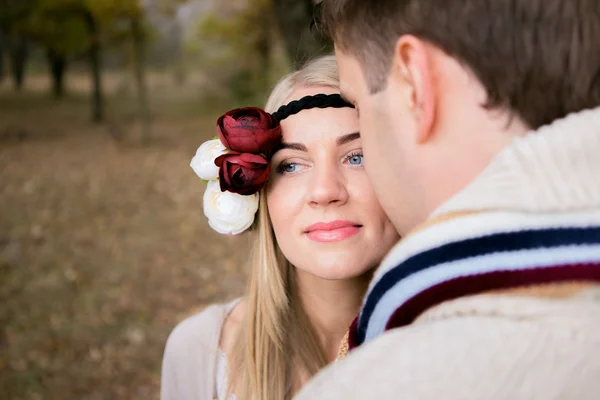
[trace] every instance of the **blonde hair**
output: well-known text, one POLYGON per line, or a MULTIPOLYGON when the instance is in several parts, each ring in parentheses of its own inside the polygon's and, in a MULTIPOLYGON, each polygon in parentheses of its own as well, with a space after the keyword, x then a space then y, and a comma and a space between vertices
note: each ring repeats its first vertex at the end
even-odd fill
MULTIPOLYGON (((245 321, 237 336, 231 355, 232 364, 229 391, 235 393, 238 400, 277 400, 290 399, 299 388, 301 378, 310 378, 327 364, 327 359, 313 327, 302 306, 296 287, 293 267, 283 255, 276 241, 268 212, 265 190, 262 190, 255 232, 256 236, 251 257, 251 269, 247 296, 245 321)), ((335 56, 325 56, 313 60, 301 69, 283 78, 272 91, 265 108, 269 112, 273 112, 283 105, 296 88, 325 86, 339 90, 339 77, 335 56)))

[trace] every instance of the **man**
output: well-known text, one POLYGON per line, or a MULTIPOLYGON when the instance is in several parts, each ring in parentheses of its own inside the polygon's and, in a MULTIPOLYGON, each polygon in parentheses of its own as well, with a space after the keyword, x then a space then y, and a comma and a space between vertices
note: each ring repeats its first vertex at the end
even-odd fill
POLYGON ((323 0, 323 24, 334 40, 344 96, 358 107, 366 168, 380 201, 404 239, 393 249, 376 273, 358 318, 350 332, 350 356, 321 373, 299 394, 298 399, 600 399, 600 1, 591 0, 323 0))

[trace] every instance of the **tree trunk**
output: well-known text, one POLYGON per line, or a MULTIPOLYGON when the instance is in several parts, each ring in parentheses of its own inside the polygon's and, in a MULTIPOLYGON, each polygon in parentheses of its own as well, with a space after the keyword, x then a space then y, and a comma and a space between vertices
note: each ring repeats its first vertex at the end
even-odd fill
POLYGON ((183 35, 182 31, 181 22, 174 18, 174 45, 176 46, 175 50, 174 71, 174 75, 173 73, 175 84, 178 86, 183 86, 186 80, 186 76, 183 43, 183 35))
POLYGON ((12 74, 15 89, 19 91, 22 89, 24 81, 26 64, 29 55, 27 42, 22 36, 15 36, 10 39, 10 58, 11 76, 12 74))
POLYGON ((64 94, 64 77, 67 66, 67 61, 65 55, 52 49, 47 49, 47 57, 50 69, 53 85, 53 93, 56 98, 62 98, 64 94))
POLYGON ((4 79, 5 73, 5 59, 4 57, 6 49, 6 40, 4 35, 2 31, 0 29, 0 85, 1 85, 4 79))
POLYGON ((142 143, 148 143, 151 138, 151 131, 150 116, 145 76, 145 39, 142 27, 138 18, 133 18, 131 21, 131 29, 133 41, 133 61, 134 73, 138 97, 139 114, 142 125, 142 143))
POLYGON ((276 16, 283 38, 286 50, 293 65, 297 69, 310 59, 318 55, 332 51, 331 45, 315 30, 309 29, 314 18, 314 6, 312 0, 273 0, 273 5, 276 16))
POLYGON ((259 83, 261 92, 264 91, 268 91, 269 81, 270 57, 271 53, 270 32, 271 34, 270 26, 266 20, 260 28, 260 34, 256 43, 256 50, 259 57, 260 64, 257 71, 259 75, 260 82, 259 83))
POLYGON ((84 13, 84 17, 91 40, 91 44, 89 50, 89 58, 93 88, 92 97, 92 120, 95 122, 102 122, 104 119, 104 102, 102 90, 101 49, 99 34, 99 30, 96 19, 90 11, 86 10, 84 13))

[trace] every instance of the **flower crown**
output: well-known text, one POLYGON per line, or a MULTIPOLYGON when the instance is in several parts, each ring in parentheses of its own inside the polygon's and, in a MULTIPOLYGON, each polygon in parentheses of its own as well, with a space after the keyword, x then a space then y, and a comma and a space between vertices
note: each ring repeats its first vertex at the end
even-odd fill
POLYGON ((271 114, 260 108, 254 107, 247 107, 231 110, 220 117, 217 122, 218 139, 209 140, 200 146, 190 164, 195 173, 202 179, 209 182, 203 199, 204 211, 210 226, 219 233, 233 235, 241 233, 249 228, 253 224, 259 203, 259 192, 267 183, 270 176, 270 157, 277 149, 281 142, 281 121, 305 109, 355 107, 336 94, 318 94, 293 101, 279 108, 275 113, 271 114))

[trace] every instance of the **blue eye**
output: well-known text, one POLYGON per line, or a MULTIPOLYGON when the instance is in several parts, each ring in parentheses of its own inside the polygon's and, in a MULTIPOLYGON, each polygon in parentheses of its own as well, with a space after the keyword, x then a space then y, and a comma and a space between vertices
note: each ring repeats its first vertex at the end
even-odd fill
POLYGON ((295 172, 297 167, 297 164, 293 163, 290 163, 283 166, 283 171, 288 173, 295 172))
POLYGON ((364 162, 364 156, 361 154, 351 154, 353 155, 349 155, 347 161, 348 159, 349 164, 354 165, 362 165, 364 162))
POLYGON ((300 165, 296 163, 283 163, 277 168, 277 172, 282 174, 298 172, 300 165))

